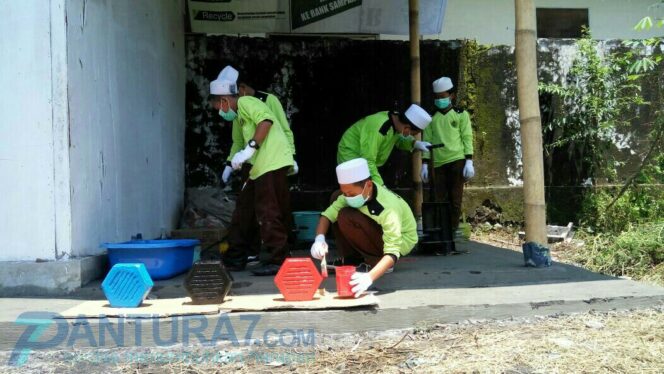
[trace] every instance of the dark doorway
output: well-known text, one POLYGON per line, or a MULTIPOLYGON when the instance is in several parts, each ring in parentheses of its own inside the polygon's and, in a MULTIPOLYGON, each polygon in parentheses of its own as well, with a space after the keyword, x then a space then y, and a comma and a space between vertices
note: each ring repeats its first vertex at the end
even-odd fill
POLYGON ((550 8, 537 8, 536 12, 537 24, 537 38, 580 38, 583 32, 583 28, 589 26, 589 13, 588 9, 572 9, 550 8))

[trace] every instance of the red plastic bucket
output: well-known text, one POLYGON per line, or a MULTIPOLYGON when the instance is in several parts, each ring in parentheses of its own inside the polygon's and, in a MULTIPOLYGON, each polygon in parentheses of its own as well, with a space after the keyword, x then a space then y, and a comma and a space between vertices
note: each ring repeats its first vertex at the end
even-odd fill
POLYGON ((355 266, 339 266, 335 268, 335 276, 336 280, 337 292, 339 297, 353 297, 354 295, 351 290, 352 288, 349 283, 352 275, 356 270, 355 266))

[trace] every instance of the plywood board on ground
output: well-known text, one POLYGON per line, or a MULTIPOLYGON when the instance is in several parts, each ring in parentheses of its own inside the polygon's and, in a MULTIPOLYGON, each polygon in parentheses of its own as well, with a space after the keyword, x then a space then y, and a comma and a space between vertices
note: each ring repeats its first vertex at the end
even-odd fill
POLYGON ((82 318, 97 318, 114 317, 137 318, 156 318, 187 315, 216 314, 221 312, 266 311, 291 310, 311 310, 344 309, 362 307, 373 307, 378 306, 379 302, 378 298, 372 294, 366 294, 360 298, 339 298, 336 293, 327 292, 324 296, 316 295, 313 301, 285 301, 281 294, 228 296, 223 304, 199 305, 191 304, 191 299, 187 297, 183 298, 147 300, 137 308, 112 308, 107 300, 100 300, 86 301, 59 314, 61 318, 69 319, 82 318))
POLYGON ((136 308, 112 308, 107 300, 100 300, 86 301, 59 314, 62 318, 71 319, 80 317, 91 318, 118 317, 145 318, 155 318, 185 315, 215 314, 219 313, 219 305, 197 305, 191 304, 191 299, 187 297, 183 298, 165 299, 145 300, 142 305, 136 308))
POLYGON ((373 306, 378 306, 379 302, 378 298, 374 295, 370 293, 358 298, 339 298, 336 293, 328 292, 323 296, 316 294, 313 301, 285 301, 281 294, 250 295, 234 296, 228 296, 226 300, 220 306, 221 311, 257 311, 280 310, 293 310, 342 309, 373 306))

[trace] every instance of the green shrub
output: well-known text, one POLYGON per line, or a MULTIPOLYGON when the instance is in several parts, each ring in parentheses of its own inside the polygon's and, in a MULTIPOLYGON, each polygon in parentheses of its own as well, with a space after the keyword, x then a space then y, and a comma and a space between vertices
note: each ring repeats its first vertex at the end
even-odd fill
POLYGON ((612 207, 608 208, 617 191, 611 191, 594 189, 587 191, 582 204, 579 222, 582 227, 590 228, 596 232, 617 235, 635 225, 651 222, 656 222, 664 219, 664 196, 664 189, 660 187, 632 187, 621 196, 612 207))
POLYGON ((639 225, 630 227, 624 232, 618 235, 606 234, 591 235, 581 234, 580 238, 584 239, 584 245, 570 250, 562 254, 563 258, 577 263, 590 270, 613 276, 626 276, 639 280, 645 280, 664 285, 664 220, 658 222, 639 225))

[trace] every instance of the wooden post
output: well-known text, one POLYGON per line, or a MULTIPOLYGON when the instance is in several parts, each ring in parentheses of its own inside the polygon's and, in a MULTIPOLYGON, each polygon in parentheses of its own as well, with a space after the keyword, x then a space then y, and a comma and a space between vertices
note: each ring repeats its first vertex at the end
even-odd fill
MULTIPOLYGON (((421 101, 420 62, 419 17, 419 0, 409 0, 409 25, 410 47, 411 73, 411 102, 420 105, 421 101)), ((419 226, 421 222, 423 195, 423 190, 421 176, 422 159, 421 152, 413 152, 412 159, 412 167, 414 191, 413 206, 416 218, 419 226)), ((421 141, 421 135, 417 135, 416 139, 421 141)))
POLYGON ((542 133, 538 89, 536 45, 536 16, 533 0, 515 0, 515 17, 516 29, 515 33, 517 78, 518 84, 518 96, 522 150, 525 226, 526 240, 536 242, 545 245, 547 244, 545 195, 544 186, 542 133))

